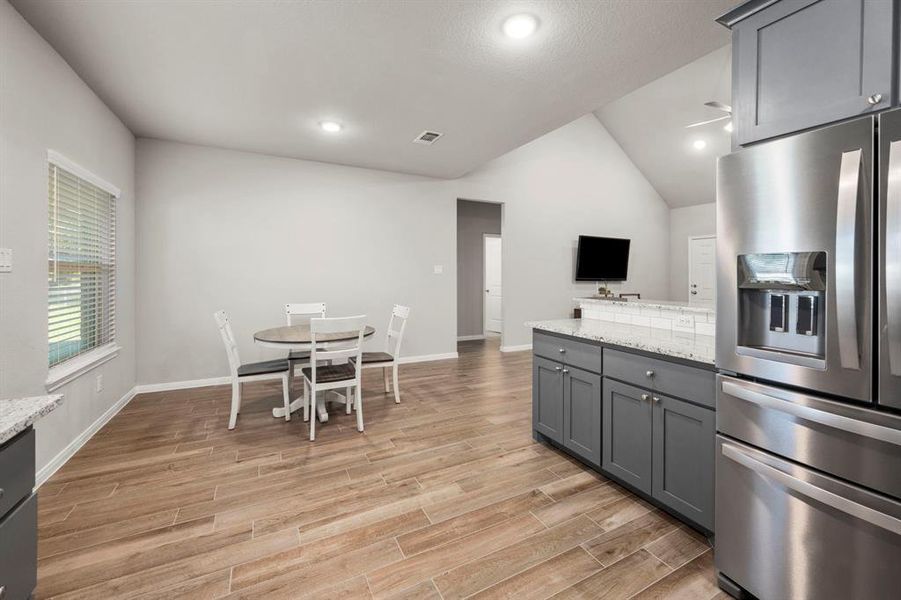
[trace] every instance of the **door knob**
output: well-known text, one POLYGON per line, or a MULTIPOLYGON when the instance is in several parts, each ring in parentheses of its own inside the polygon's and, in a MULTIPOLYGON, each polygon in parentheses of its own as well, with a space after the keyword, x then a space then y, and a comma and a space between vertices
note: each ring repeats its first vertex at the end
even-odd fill
POLYGON ((692 295, 696 295, 699 293, 695 290, 692 290, 691 293, 692 295))
POLYGON ((874 105, 878 104, 882 101, 883 97, 882 94, 877 93, 877 94, 870 95, 867 99, 867 100, 870 105, 874 105))
POLYGON ((693 288, 697 288, 698 287, 697 284, 691 284, 692 289, 693 288))
POLYGON ((555 371, 560 372, 562 369, 562 367, 558 366, 556 366, 555 369, 555 371))
POLYGON ((569 370, 565 368, 562 371, 563 374, 568 374, 569 372, 569 370))
POLYGON ((660 402, 660 398, 655 396, 653 397, 652 398, 653 402, 658 403, 660 402))
POLYGON ((652 370, 647 370, 645 374, 646 374, 646 376, 650 378, 654 376, 655 374, 656 373, 652 370))
POLYGON ((646 401, 651 397, 647 394, 641 394, 641 400, 646 401))
POLYGON ((559 353, 561 353, 561 354, 566 352, 566 349, 564 348, 559 348, 559 353))

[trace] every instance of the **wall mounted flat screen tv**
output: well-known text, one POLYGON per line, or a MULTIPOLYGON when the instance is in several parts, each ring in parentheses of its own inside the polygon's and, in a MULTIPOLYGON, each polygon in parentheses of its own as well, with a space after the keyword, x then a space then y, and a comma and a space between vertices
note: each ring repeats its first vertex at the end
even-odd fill
POLYGON ((623 281, 627 279, 630 244, 630 239, 587 236, 579 236, 578 244, 575 281, 623 281))

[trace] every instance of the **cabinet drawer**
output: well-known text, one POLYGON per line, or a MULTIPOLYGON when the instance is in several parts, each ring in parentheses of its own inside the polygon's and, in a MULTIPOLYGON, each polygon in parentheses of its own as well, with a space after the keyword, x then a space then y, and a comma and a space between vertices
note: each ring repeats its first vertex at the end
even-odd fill
POLYGON ((0 447, 0 519, 4 516, 11 508, 32 492, 34 486, 35 456, 34 429, 29 429, 0 447))
POLYGON ((24 600, 30 597, 36 585, 37 561, 37 496, 32 494, 3 520, 0 523, 0 588, 5 588, 3 597, 7 600, 24 600))
POLYGON ((615 350, 607 349, 604 352, 605 376, 613 378, 666 394, 682 398, 711 408, 715 407, 715 393, 714 372, 689 366, 615 350))
POLYGON ((535 331, 533 335, 533 354, 557 361, 598 374, 602 374, 602 348, 598 345, 546 334, 535 331))

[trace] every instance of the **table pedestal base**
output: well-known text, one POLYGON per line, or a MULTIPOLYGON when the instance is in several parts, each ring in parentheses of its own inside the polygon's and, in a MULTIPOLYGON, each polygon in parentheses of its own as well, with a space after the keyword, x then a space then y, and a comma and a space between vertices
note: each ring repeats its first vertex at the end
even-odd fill
MULTIPOLYGON (((333 390, 328 390, 317 395, 316 410, 320 423, 324 423, 328 421, 328 414, 326 404, 327 401, 345 405, 347 402, 345 395, 333 390), (331 394, 330 398, 326 399, 325 394, 331 394)), ((288 405, 292 414, 303 407, 303 397, 300 396, 288 405)), ((285 411, 284 407, 277 407, 272 409, 272 417, 284 419, 285 411)))

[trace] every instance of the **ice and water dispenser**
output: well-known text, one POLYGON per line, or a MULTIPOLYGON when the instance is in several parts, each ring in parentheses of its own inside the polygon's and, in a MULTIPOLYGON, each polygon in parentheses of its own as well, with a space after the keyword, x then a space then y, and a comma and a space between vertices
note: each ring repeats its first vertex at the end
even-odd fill
POLYGON ((747 254, 738 256, 738 353, 773 360, 817 368, 825 368, 827 259, 825 252, 795 252, 789 253, 747 254))

